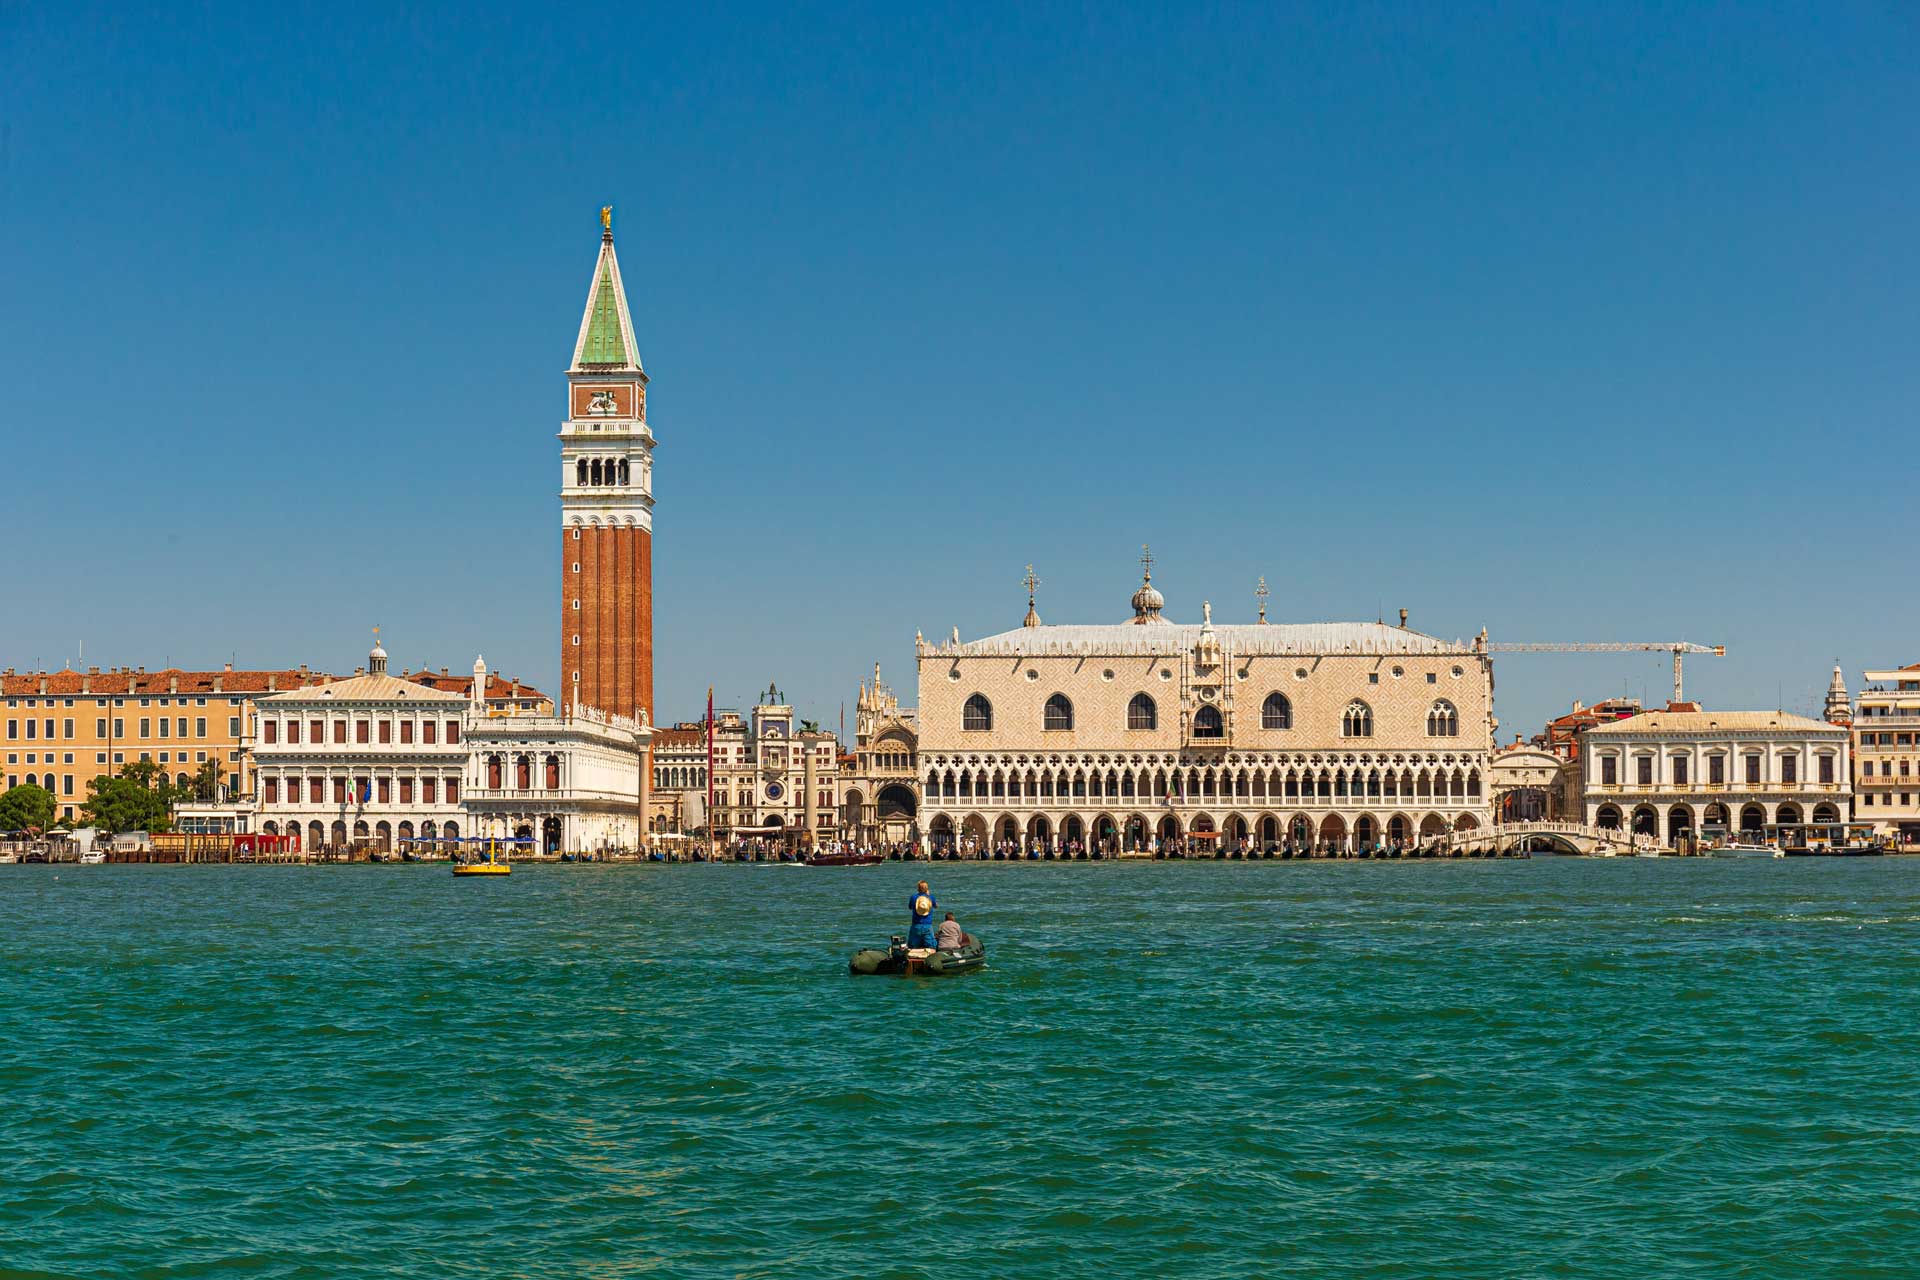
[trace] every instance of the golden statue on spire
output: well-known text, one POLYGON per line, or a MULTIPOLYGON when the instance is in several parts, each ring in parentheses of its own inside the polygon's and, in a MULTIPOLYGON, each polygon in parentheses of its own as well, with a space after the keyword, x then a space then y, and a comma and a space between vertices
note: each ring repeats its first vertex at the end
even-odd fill
POLYGON ((600 212, 603 230, 610 231, 613 206, 609 205, 603 207, 600 212))

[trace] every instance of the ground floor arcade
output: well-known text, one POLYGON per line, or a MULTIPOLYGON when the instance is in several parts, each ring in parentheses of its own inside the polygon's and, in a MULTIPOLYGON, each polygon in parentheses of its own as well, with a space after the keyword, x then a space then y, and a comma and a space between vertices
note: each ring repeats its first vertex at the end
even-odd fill
POLYGON ((1449 834, 1480 830, 1486 818, 1478 812, 1425 810, 1209 810, 1172 812, 1160 811, 1057 810, 1022 814, 974 810, 933 812, 927 825, 927 843, 934 852, 957 852, 964 856, 1099 853, 1106 856, 1209 855, 1216 852, 1316 856, 1409 851, 1433 845, 1449 834))
POLYGON ((1848 815, 1838 801, 1774 801, 1754 800, 1661 801, 1647 799, 1636 801, 1610 801, 1592 806, 1588 823, 1596 828, 1627 830, 1636 835, 1654 837, 1671 846, 1683 841, 1735 835, 1758 841, 1769 826, 1806 823, 1824 824, 1845 821, 1848 815))
POLYGON ((501 843, 521 855, 554 857, 570 854, 612 853, 635 850, 641 844, 638 811, 631 806, 618 810, 586 807, 524 806, 505 808, 473 806, 470 817, 474 835, 485 841, 501 843))
POLYGON ((353 816, 270 818, 260 823, 259 830, 264 835, 291 837, 293 849, 312 854, 356 854, 370 851, 384 853, 411 852, 423 854, 459 845, 466 833, 460 818, 420 818, 362 814, 353 816))

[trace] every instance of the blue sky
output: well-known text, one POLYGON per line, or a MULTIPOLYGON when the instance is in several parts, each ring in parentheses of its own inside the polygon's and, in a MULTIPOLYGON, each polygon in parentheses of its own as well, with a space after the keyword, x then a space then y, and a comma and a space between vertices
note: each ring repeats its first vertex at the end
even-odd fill
MULTIPOLYGON (((1814 708, 1829 670, 1920 661, 1912 555, 1916 300, 1916 12, 1909 6, 942 6, 461 8, 197 6, 170 13, 43 3, 0 9, 0 429, 9 478, 0 523, 0 665, 163 663, 353 667, 377 621, 397 662, 493 666, 551 687, 557 671, 556 428, 604 203, 611 202, 656 428, 658 715, 694 715, 710 682, 733 704, 772 680, 829 725, 874 660, 910 691, 912 637, 1017 626, 1031 560, 1049 621, 1120 619, 1149 541, 1173 617, 1248 620, 1264 573, 1276 621, 1395 617, 1446 637, 1724 642, 1730 656, 1690 663, 1690 691, 1715 706, 1814 708)), ((1665 693, 1665 658, 1505 658, 1497 669, 1502 731, 1531 730, 1573 698, 1665 693)))

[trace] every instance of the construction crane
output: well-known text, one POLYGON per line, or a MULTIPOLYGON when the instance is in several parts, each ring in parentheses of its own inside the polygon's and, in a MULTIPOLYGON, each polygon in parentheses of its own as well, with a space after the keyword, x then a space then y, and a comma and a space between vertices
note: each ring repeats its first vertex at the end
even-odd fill
POLYGON ((1685 654, 1725 656, 1725 646, 1707 646, 1683 642, 1629 642, 1555 643, 1495 642, 1486 645, 1489 652, 1671 652, 1673 668, 1673 702, 1682 702, 1682 661, 1685 654))

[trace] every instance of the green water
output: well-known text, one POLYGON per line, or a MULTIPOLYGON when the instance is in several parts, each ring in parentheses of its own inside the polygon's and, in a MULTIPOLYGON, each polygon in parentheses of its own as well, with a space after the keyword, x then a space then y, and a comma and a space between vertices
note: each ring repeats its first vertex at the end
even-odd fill
POLYGON ((3 867, 0 884, 0 1276, 889 1276, 1887 1276, 1920 1274, 1919 861, 1541 861, 1480 863, 937 866, 922 873, 989 947, 988 971, 950 980, 847 979, 845 955, 900 929, 914 868, 525 867, 503 881, 456 881, 442 868, 3 867))

